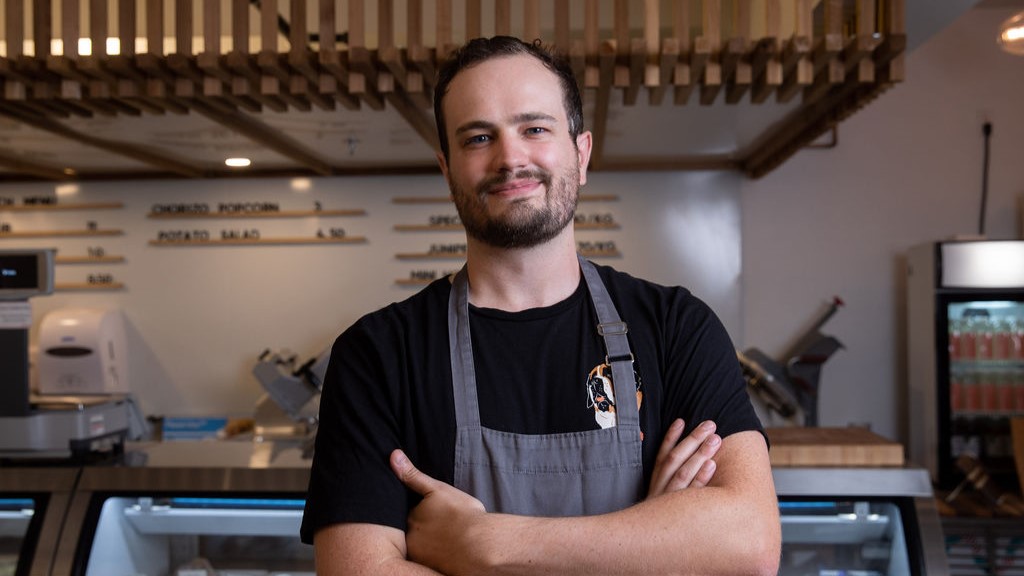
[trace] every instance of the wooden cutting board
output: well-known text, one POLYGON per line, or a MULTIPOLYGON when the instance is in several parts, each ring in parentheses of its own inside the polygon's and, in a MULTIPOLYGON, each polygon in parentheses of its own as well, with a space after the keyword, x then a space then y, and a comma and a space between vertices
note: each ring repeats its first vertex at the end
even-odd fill
POLYGON ((821 428, 784 427, 766 429, 771 445, 769 454, 771 465, 780 467, 793 466, 852 466, 856 467, 889 466, 902 466, 904 462, 904 449, 901 444, 879 436, 864 428, 857 427, 839 428, 821 428))

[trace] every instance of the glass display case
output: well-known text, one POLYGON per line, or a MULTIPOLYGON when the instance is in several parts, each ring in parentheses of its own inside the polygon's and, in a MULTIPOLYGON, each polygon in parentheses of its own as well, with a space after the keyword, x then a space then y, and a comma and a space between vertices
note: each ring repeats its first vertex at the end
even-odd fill
POLYGON ((85 469, 70 508, 55 562, 54 575, 95 576, 312 576, 314 572, 313 548, 300 543, 298 537, 309 470, 293 469, 198 468, 146 468, 95 468, 85 469))
POLYGON ((923 469, 899 468, 777 468, 773 470, 778 495, 782 525, 782 555, 779 574, 785 576, 943 576, 948 574, 941 525, 935 505, 928 473, 923 469))
MULTIPOLYGON (((168 446, 152 452, 148 465, 93 467, 66 469, 0 468, 0 576, 313 576, 314 570, 313 548, 300 543, 298 534, 309 475, 308 467, 249 467, 241 459, 221 458, 222 466, 199 465, 181 452, 228 455, 234 450, 215 443, 180 447, 171 458, 168 446)), ((944 539, 927 470, 922 468, 774 467, 773 474, 779 499, 783 539, 780 575, 787 576, 950 575, 944 539)))
POLYGON ((79 473, 78 469, 19 468, 5 467, 0 470, 0 576, 42 576, 50 574, 52 554, 57 542, 70 497, 79 473))

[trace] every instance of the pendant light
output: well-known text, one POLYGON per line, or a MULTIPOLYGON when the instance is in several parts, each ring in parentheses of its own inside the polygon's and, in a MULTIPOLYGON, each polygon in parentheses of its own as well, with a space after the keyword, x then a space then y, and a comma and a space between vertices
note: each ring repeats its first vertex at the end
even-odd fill
POLYGON ((999 35, 997 42, 1004 51, 1018 55, 1024 55, 1024 12, 1021 12, 1006 20, 1000 27, 999 35))

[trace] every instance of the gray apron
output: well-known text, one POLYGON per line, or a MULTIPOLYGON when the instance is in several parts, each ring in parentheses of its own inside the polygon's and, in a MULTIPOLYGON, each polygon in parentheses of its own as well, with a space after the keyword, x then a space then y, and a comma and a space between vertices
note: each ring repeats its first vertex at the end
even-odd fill
POLYGON ((607 361, 612 367, 617 425, 609 428, 581 432, 543 435, 516 434, 484 428, 480 422, 475 369, 469 328, 468 279, 465 266, 455 277, 449 300, 448 319, 457 431, 454 485, 480 500, 488 511, 533 516, 575 516, 607 513, 625 508, 639 501, 643 482, 641 439, 632 356, 626 336, 626 324, 622 322, 593 264, 579 256, 580 265, 598 318, 597 330, 605 342, 607 361))

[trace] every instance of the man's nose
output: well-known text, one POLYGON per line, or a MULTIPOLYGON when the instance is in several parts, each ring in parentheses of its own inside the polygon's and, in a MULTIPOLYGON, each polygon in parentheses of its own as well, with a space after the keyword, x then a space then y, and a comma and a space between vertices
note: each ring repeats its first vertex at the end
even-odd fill
POLYGON ((505 135, 499 138, 494 161, 496 170, 503 171, 517 170, 528 165, 529 159, 526 143, 513 135, 505 135))

